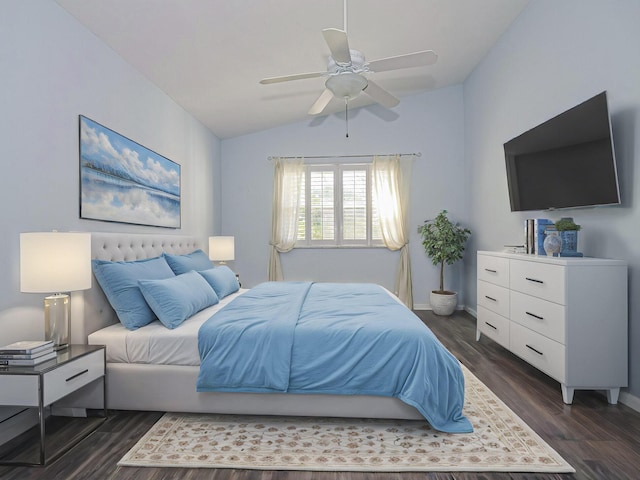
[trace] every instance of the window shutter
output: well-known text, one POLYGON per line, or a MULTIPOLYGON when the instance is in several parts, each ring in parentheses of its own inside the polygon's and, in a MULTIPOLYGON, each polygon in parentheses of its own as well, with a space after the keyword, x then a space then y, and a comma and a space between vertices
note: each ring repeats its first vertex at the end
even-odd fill
POLYGON ((335 240, 335 223, 334 200, 334 172, 329 170, 312 170, 310 177, 310 203, 311 225, 311 240, 335 240))
POLYGON ((306 174, 302 176, 300 193, 299 210, 298 220, 297 237, 297 242, 302 242, 306 241, 306 216, 307 212, 306 203, 306 174))
POLYGON ((382 246, 382 241, 376 203, 372 190, 371 164, 342 164, 328 165, 307 165, 302 188, 298 224, 297 246, 382 246))
POLYGON ((342 210, 343 238, 346 242, 351 241, 367 241, 367 172, 364 168, 358 170, 344 170, 342 173, 342 210))

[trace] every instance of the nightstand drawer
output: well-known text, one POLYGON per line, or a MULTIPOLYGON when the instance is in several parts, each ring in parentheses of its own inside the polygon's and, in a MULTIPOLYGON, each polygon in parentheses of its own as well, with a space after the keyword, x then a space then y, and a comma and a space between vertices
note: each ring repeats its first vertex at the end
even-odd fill
POLYGON ((43 385, 44 397, 43 404, 48 405, 73 392, 92 381, 101 377, 105 374, 104 353, 103 349, 78 358, 44 374, 43 385))
POLYGON ((530 295, 561 304, 566 304, 565 291, 565 269, 563 266, 526 261, 512 260, 510 264, 510 285, 511 289, 530 295))
POLYGON ((14 406, 18 405, 23 406, 35 407, 39 405, 38 391, 39 385, 39 380, 37 376, 18 375, 12 376, 8 375, 0 377, 0 405, 9 406, 14 406))
POLYGON ((481 280, 505 287, 509 287, 509 260, 506 258, 497 257, 489 255, 478 255, 477 260, 477 276, 479 280, 481 280))
POLYGON ((524 327, 516 323, 511 323, 510 330, 510 350, 517 355, 538 369, 544 372, 561 383, 565 383, 565 347, 559 343, 524 327))
POLYGON ((509 317, 510 307, 510 302, 509 291, 507 288, 483 281, 477 281, 477 304, 497 313, 502 316, 509 317))
POLYGON ((538 298, 523 294, 512 290, 510 302, 511 308, 511 320, 520 324, 545 336, 562 344, 565 344, 565 306, 538 298))

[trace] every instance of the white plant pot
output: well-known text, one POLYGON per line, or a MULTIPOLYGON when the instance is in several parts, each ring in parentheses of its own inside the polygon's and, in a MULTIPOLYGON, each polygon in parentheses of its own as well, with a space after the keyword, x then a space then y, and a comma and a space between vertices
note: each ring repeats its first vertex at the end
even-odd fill
POLYGON ((437 315, 445 316, 449 316, 455 311, 457 304, 457 293, 453 292, 449 292, 446 294, 442 294, 432 291, 430 295, 430 305, 433 312, 437 315))

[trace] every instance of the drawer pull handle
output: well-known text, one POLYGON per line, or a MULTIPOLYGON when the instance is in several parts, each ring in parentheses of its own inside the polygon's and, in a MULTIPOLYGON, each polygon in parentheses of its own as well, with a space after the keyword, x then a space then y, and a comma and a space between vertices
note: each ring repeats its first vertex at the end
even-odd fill
POLYGON ((498 330, 496 329, 498 328, 493 325, 485 321, 485 324, 494 329, 494 330, 498 330))
POLYGON ((485 295, 485 299, 486 298, 489 300, 496 302, 498 300, 494 298, 489 296, 485 295))
POLYGON ((529 346, 531 345, 526 344, 527 349, 528 348, 539 355, 543 356, 543 353, 533 347, 529 346))
POLYGON ((537 279, 526 277, 526 280, 536 283, 543 284, 544 282, 544 281, 537 279))
POLYGON ((543 320, 545 318, 541 316, 539 316, 530 312, 526 311, 525 313, 530 316, 535 318, 539 320, 543 320))
POLYGON ((485 267, 485 271, 486 271, 490 273, 497 273, 497 270, 486 268, 485 267))
POLYGON ((66 382, 68 382, 76 378, 89 372, 89 370, 87 369, 84 370, 66 379, 66 382))

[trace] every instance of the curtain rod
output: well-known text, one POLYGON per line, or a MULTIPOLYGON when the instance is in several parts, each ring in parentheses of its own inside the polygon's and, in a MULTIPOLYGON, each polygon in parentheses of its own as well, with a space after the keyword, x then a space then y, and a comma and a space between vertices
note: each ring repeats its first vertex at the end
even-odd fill
POLYGON ((367 155, 363 154, 345 155, 324 155, 306 156, 302 155, 298 156, 268 156, 266 160, 271 161, 275 158, 291 159, 295 158, 314 159, 339 158, 366 158, 376 156, 391 156, 395 155, 402 156, 410 156, 421 157, 421 152, 417 152, 413 153, 389 154, 373 154, 367 155))

